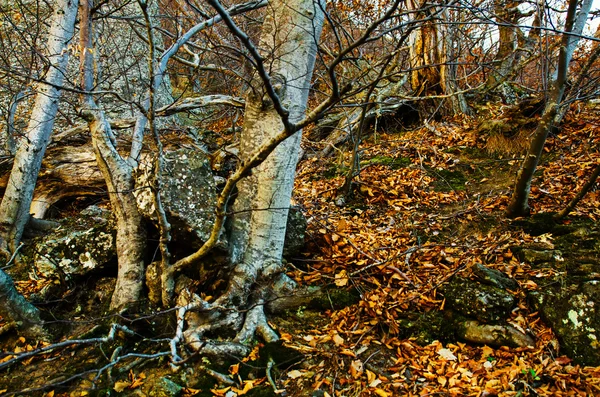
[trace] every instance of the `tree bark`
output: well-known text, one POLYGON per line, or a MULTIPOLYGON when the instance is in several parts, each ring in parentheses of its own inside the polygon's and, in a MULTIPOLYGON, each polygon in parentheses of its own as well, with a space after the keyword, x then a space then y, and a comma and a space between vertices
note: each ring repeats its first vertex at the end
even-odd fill
MULTIPOLYGON (((134 188, 133 167, 119 153, 116 148, 116 141, 111 129, 110 124, 102 111, 98 109, 90 94, 83 94, 81 99, 82 103, 81 115, 88 123, 96 156, 96 160, 107 185, 112 209, 117 221, 117 230, 116 243, 118 262, 118 271, 117 282, 112 297, 110 306, 112 310, 123 310, 129 308, 138 301, 142 291, 144 276, 144 256, 146 244, 146 234, 133 192, 134 188)), ((80 73, 81 87, 84 92, 89 92, 93 87, 93 28, 89 0, 82 0, 81 15, 80 45, 82 49, 80 59, 80 73)))
POLYGON ((581 188, 574 198, 570 201, 564 209, 554 216, 554 221, 559 221, 565 218, 577 205, 585 196, 592 188, 596 183, 596 181, 600 175, 600 164, 597 164, 592 173, 585 184, 581 188))
MULTIPOLYGON (((232 260, 235 266, 224 294, 213 303, 207 303, 198 298, 194 301, 187 299, 183 303, 196 306, 204 311, 188 318, 189 329, 185 333, 186 341, 196 348, 211 348, 202 342, 204 333, 221 328, 232 329, 238 333, 233 340, 237 347, 250 340, 256 332, 268 342, 279 338, 267 323, 263 308, 275 289, 282 290, 292 286, 282 275, 281 260, 287 220, 301 135, 293 125, 304 118, 318 42, 324 19, 324 3, 308 0, 276 0, 271 3, 262 27, 259 55, 247 36, 230 19, 226 20, 231 30, 243 40, 257 62, 257 77, 246 102, 245 122, 240 145, 241 167, 256 162, 256 148, 275 140, 283 134, 295 133, 279 144, 253 171, 252 175, 238 184, 239 192, 234 208, 234 216, 230 243, 232 260), (270 286, 266 288, 256 288, 257 283, 270 286), (263 67, 269 64, 269 72, 263 67)), ((215 0, 209 2, 222 16, 225 9, 215 0)))
MULTIPOLYGON (((233 263, 252 263, 259 268, 267 263, 277 263, 281 261, 286 222, 300 146, 301 132, 299 131, 279 145, 260 166, 255 169, 252 175, 239 184, 239 195, 234 207, 235 212, 231 242, 233 263)), ((279 96, 288 111, 290 122, 300 121, 304 115, 316 56, 316 46, 323 22, 323 14, 319 5, 309 0, 284 1, 272 2, 262 29, 260 48, 271 49, 272 66, 271 75, 279 96)), ((256 147, 278 134, 284 127, 279 114, 261 93, 265 90, 255 86, 253 91, 246 99, 245 121, 240 144, 240 156, 242 161, 247 160, 256 147)))
POLYGON ((588 14, 592 4, 592 0, 583 0, 579 11, 577 11, 578 0, 570 0, 560 49, 557 72, 541 119, 530 145, 528 152, 517 174, 511 201, 507 209, 507 217, 529 216, 530 211, 528 200, 533 176, 542 153, 545 142, 551 129, 561 103, 567 79, 568 66, 586 22, 588 14))
POLYGON ((436 22, 434 17, 439 11, 432 7, 411 0, 410 5, 411 9, 415 10, 416 15, 415 20, 422 19, 418 28, 414 29, 410 36, 410 43, 409 47, 410 53, 411 81, 411 86, 414 92, 424 96, 430 94, 443 94, 445 91, 445 64, 446 60, 445 47, 445 43, 440 26, 436 22))
POLYGON ((78 0, 58 0, 55 4, 49 33, 46 54, 50 65, 43 82, 39 84, 26 135, 16 154, 14 164, 4 197, 0 206, 0 239, 4 250, 14 251, 18 245, 29 217, 29 212, 35 186, 43 157, 49 141, 58 107, 60 92, 59 87, 63 84, 66 70, 69 51, 67 47, 73 35, 74 27, 78 6, 78 0))
POLYGON ((134 187, 133 170, 130 164, 120 156, 115 147, 110 126, 102 111, 92 107, 82 111, 82 116, 88 121, 98 164, 107 184, 111 206, 117 220, 117 232, 116 241, 118 261, 118 274, 117 281, 111 302, 111 310, 121 310, 127 308, 137 302, 142 292, 144 275, 144 255, 146 243, 146 235, 133 191, 134 187))
POLYGON ((42 322, 40 318, 38 309, 26 300, 15 288, 13 281, 4 271, 0 269, 0 300, 3 304, 0 304, 0 316, 9 322, 15 325, 19 333, 31 338, 42 338, 47 335, 42 327, 42 322))

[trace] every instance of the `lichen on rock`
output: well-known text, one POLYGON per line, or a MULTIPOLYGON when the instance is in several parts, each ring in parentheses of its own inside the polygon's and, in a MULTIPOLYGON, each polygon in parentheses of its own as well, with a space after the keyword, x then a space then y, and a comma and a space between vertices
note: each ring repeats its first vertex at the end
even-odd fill
POLYGON ((33 266, 36 275, 50 279, 57 278, 69 280, 73 278, 82 276, 105 265, 115 259, 115 233, 114 224, 109 211, 95 207, 81 212, 80 216, 75 219, 68 218, 61 221, 60 226, 47 235, 37 238, 34 245, 33 266))
MULTIPOLYGON (((211 170, 208 157, 202 150, 184 148, 164 153, 164 166, 160 176, 161 192, 161 200, 176 238, 192 234, 196 240, 206 241, 210 234, 215 217, 216 191, 214 176, 211 170)), ((155 155, 145 155, 136 174, 136 189, 134 193, 137 200, 139 209, 143 216, 152 220, 156 219, 153 195, 151 187, 154 183, 155 177, 154 173, 155 155)))

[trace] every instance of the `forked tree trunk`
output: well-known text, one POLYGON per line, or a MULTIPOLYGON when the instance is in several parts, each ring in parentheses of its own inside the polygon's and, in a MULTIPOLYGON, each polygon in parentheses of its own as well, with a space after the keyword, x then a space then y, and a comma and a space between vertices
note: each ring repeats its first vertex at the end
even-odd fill
POLYGON ((57 0, 53 12, 46 50, 47 59, 50 66, 43 81, 38 84, 36 96, 25 138, 17 151, 12 170, 0 208, 0 237, 2 248, 14 252, 19 243, 26 225, 29 219, 29 212, 34 190, 44 154, 50 138, 58 108, 61 87, 65 77, 69 51, 68 45, 73 35, 74 27, 78 6, 78 0, 57 0))
MULTIPOLYGON (((111 301, 111 310, 123 310, 137 302, 142 292, 144 275, 144 256, 146 244, 146 234, 142 222, 142 218, 138 210, 136 198, 133 194, 134 188, 133 167, 119 153, 116 148, 116 141, 111 129, 110 124, 102 111, 98 109, 91 95, 82 95, 82 106, 81 115, 88 123, 98 166, 106 182, 111 206, 117 221, 117 230, 116 243, 118 262, 118 277, 111 301)), ((89 0, 82 0, 81 15, 80 44, 82 49, 80 60, 80 71, 81 87, 83 91, 90 91, 93 86, 93 31, 89 0)))
POLYGON ((528 152, 518 172, 510 204, 507 209, 507 216, 511 217, 526 216, 530 213, 528 202, 532 179, 543 150, 544 144, 551 129, 563 96, 567 79, 568 66, 586 22, 593 0, 583 0, 579 11, 577 11, 578 0, 570 0, 565 26, 560 49, 557 72, 550 91, 542 117, 531 142, 528 152))
POLYGON ((109 123, 102 112, 97 109, 86 109, 81 115, 88 121, 98 164, 107 184, 111 206, 117 221, 117 230, 116 243, 118 262, 118 273, 117 282, 111 301, 111 310, 118 310, 124 309, 137 302, 142 292, 144 276, 144 256, 146 244, 146 233, 142 223, 142 218, 138 210, 136 199, 133 194, 134 188, 133 170, 130 164, 120 156, 115 147, 109 123))

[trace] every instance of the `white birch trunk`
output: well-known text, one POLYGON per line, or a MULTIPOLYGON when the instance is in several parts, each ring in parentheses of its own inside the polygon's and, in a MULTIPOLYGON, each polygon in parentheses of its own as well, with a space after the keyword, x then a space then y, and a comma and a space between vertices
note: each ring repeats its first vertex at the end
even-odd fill
MULTIPOLYGON (((277 147, 260 166, 255 169, 252 175, 239 184, 239 193, 234 207, 235 211, 231 242, 231 256, 236 268, 231 280, 229 290, 238 289, 243 297, 256 279, 280 267, 288 212, 300 146, 301 132, 297 132, 277 147)), ((260 44, 263 56, 272 59, 270 73, 273 84, 284 106, 289 112, 291 123, 297 122, 304 116, 316 54, 316 49, 323 23, 322 4, 308 0, 297 0, 287 1, 279 0, 271 2, 264 22, 260 44)), ((279 133, 284 127, 280 117, 266 96, 259 94, 263 90, 255 88, 246 101, 245 122, 240 145, 240 156, 243 162, 259 146, 279 133)))
POLYGON ((50 66, 43 82, 38 84, 36 97, 26 135, 16 154, 13 167, 4 197, 0 206, 0 237, 11 251, 15 250, 22 236, 23 231, 28 221, 31 202, 41 163, 52 131, 60 97, 60 88, 64 81, 69 53, 68 46, 73 35, 78 6, 78 0, 57 0, 53 13, 46 51, 48 61, 50 66))

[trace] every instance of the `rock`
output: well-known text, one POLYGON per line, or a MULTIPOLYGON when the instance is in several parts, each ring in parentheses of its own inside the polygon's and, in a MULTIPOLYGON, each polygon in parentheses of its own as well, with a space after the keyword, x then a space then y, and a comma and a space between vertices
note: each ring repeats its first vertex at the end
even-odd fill
POLYGON ((478 279, 483 283, 507 290, 515 291, 519 288, 519 284, 514 280, 510 278, 505 274, 498 270, 492 269, 485 266, 481 264, 477 264, 473 270, 478 279))
POLYGON ((161 378, 148 379, 145 384, 146 393, 144 394, 150 397, 176 397, 182 394, 182 387, 176 383, 165 377, 159 377, 161 378))
MULTIPOLYGON (((181 241, 191 241, 194 245, 207 240, 210 234, 215 217, 216 193, 215 179, 210 167, 208 157, 202 150, 185 148, 164 153, 164 168, 160 177, 162 185, 161 197, 168 219, 171 224, 173 237, 181 241)), ((154 172, 154 156, 146 155, 143 159, 136 176, 136 189, 135 193, 140 211, 146 219, 156 220, 153 194, 150 188, 153 184, 154 172)))
POLYGON ((307 227, 307 222, 306 218, 299 207, 292 206, 289 211, 287 221, 286 232, 283 255, 285 257, 292 257, 299 254, 305 243, 304 241, 307 227))
POLYGON ((543 290, 530 292, 528 297, 535 309, 539 311, 542 318, 555 332, 560 342, 562 353, 574 359, 574 361, 582 365, 600 366, 600 280, 586 281, 580 285, 574 284, 563 288, 560 284, 551 285, 543 290))
POLYGON ((529 248, 522 248, 513 251, 518 258, 522 261, 532 264, 551 263, 563 260, 561 251, 557 250, 541 250, 529 248))
POLYGON ((36 275, 51 279, 62 279, 69 280, 75 277, 81 277, 115 260, 116 255, 114 222, 109 211, 96 207, 83 210, 77 218, 68 218, 61 220, 60 226, 47 235, 35 239, 35 244, 33 258, 33 265, 36 275))
POLYGON ((502 289, 493 286, 485 285, 464 278, 454 277, 451 282, 442 287, 441 291, 446 300, 446 306, 458 312, 464 316, 473 318, 483 323, 494 323, 504 319, 508 316, 515 305, 515 298, 510 294, 502 289))
POLYGON ((458 337, 463 339, 468 342, 488 345, 494 347, 508 346, 513 347, 522 347, 535 346, 535 341, 529 336, 520 331, 512 325, 495 325, 481 324, 476 321, 466 321, 459 324, 456 332, 458 337))

